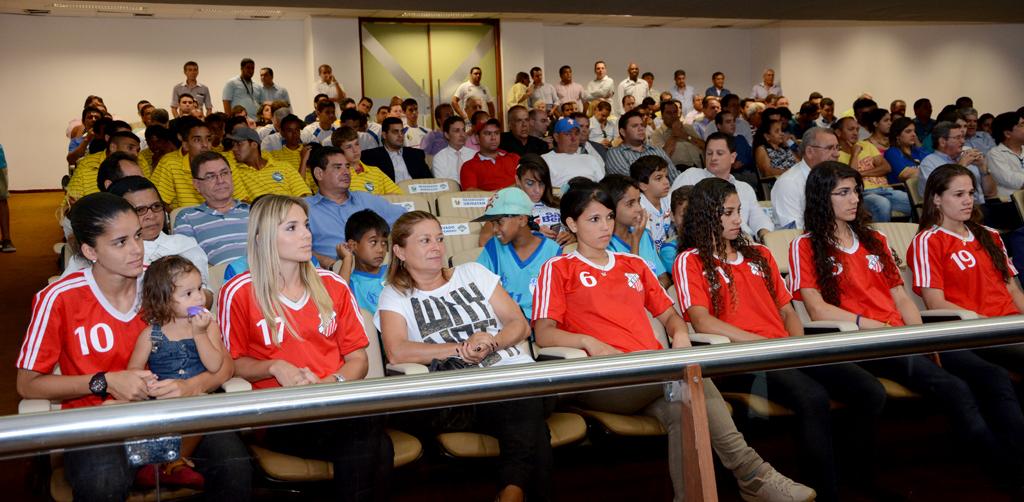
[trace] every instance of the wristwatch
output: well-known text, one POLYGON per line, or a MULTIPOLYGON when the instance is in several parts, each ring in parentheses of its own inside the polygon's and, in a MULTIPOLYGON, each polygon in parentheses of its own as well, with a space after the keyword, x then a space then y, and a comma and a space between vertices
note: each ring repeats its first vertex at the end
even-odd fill
POLYGON ((105 377, 105 372, 99 372, 92 377, 89 383, 89 389, 92 394, 105 399, 107 396, 107 391, 108 387, 106 378, 105 377))
POLYGON ((342 375, 335 373, 337 374, 333 374, 333 376, 338 383, 346 381, 345 380, 345 379, 342 375))

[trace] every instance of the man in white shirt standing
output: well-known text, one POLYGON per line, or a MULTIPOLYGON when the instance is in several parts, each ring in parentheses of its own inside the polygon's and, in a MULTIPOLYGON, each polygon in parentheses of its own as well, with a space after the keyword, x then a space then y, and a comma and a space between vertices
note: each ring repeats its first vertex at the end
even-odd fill
POLYGON ((495 116, 495 108, 494 101, 486 87, 482 85, 481 81, 482 77, 482 70, 478 67, 473 67, 470 71, 469 80, 459 85, 451 99, 452 106, 456 114, 468 119, 469 117, 464 110, 463 106, 466 102, 468 97, 473 96, 479 97, 486 105, 490 116, 495 116))
POLYGON ((793 228, 800 229, 804 228, 805 189, 806 181, 811 169, 825 161, 836 161, 839 157, 838 139, 831 129, 816 127, 812 127, 804 133, 800 146, 800 151, 802 160, 790 168, 779 177, 772 189, 770 198, 780 228, 793 228))
POLYGON ((694 168, 686 170, 678 176, 671 186, 670 193, 680 187, 694 185, 705 178, 716 177, 728 181, 736 188, 740 201, 742 224, 742 230, 761 241, 766 233, 775 229, 771 219, 762 209, 758 202, 755 191, 749 184, 742 182, 737 182, 736 178, 730 173, 737 156, 733 137, 725 133, 715 132, 708 137, 705 147, 705 156, 706 168, 694 168))
POLYGON ((580 84, 573 82, 573 72, 571 66, 565 65, 559 69, 560 82, 555 87, 557 97, 560 105, 567 102, 575 102, 577 111, 586 111, 584 102, 582 98, 584 90, 580 84))
POLYGON ((530 88, 528 90, 528 103, 530 109, 536 109, 536 104, 538 101, 546 103, 546 110, 552 110, 558 101, 558 95, 553 85, 544 82, 543 77, 543 69, 535 66, 530 71, 530 75, 532 80, 530 88))
POLYGON ((770 68, 766 68, 763 73, 763 81, 753 86, 751 94, 751 98, 757 101, 765 101, 768 95, 781 96, 783 93, 781 86, 775 83, 775 74, 774 70, 770 68))
POLYGON ((172 98, 170 107, 174 118, 179 116, 178 104, 180 95, 185 94, 191 95, 199 107, 205 108, 206 115, 213 114, 213 104, 211 94, 208 87, 198 82, 197 79, 199 72, 199 68, 197 63, 193 61, 189 61, 184 64, 184 73, 187 79, 173 87, 172 98))
POLYGON ((604 171, 590 155, 579 154, 580 132, 579 124, 573 118, 562 118, 555 125, 554 130, 555 146, 553 151, 546 153, 541 156, 548 164, 551 176, 552 187, 561 187, 574 177, 582 176, 596 182, 604 177, 604 171))
MULTIPOLYGON (((621 97, 628 95, 634 96, 636 104, 640 104, 647 95, 649 88, 648 83, 644 80, 639 78, 640 74, 639 68, 636 63, 630 63, 627 68, 628 76, 619 83, 616 92, 616 96, 621 97)), ((624 112, 622 106, 621 101, 616 101, 616 109, 620 115, 624 112)))
POLYGON ((434 177, 455 179, 461 183, 460 175, 462 164, 473 157, 476 151, 466 145, 467 136, 465 119, 457 115, 449 116, 443 125, 444 136, 448 143, 446 147, 434 155, 432 170, 434 177))
POLYGON ((693 102, 694 100, 694 88, 686 84, 686 71, 679 69, 674 72, 674 80, 675 84, 669 91, 674 99, 678 101, 682 107, 682 115, 686 115, 694 110, 693 102))
MULTIPOLYGON (((644 72, 640 78, 648 84, 648 89, 644 98, 649 97, 655 100, 656 104, 659 101, 660 91, 656 90, 654 86, 654 81, 655 77, 652 72, 644 72)), ((643 99, 638 99, 637 102, 639 103, 643 101, 643 99)))
POLYGON ((601 101, 610 103, 615 93, 615 84, 613 79, 607 75, 606 64, 602 61, 596 61, 594 67, 595 79, 589 82, 584 91, 583 98, 588 104, 588 110, 592 110, 596 106, 597 102, 601 101))

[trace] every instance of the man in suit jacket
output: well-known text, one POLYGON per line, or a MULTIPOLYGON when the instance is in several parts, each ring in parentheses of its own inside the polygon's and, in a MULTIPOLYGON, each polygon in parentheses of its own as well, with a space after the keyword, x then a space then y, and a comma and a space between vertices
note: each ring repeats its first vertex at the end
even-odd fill
POLYGON ((410 179, 428 178, 432 177, 431 171, 425 161, 425 154, 423 150, 404 146, 404 138, 401 119, 396 117, 387 117, 382 124, 382 134, 383 146, 367 150, 362 153, 361 160, 367 165, 377 167, 393 180, 399 182, 410 179))

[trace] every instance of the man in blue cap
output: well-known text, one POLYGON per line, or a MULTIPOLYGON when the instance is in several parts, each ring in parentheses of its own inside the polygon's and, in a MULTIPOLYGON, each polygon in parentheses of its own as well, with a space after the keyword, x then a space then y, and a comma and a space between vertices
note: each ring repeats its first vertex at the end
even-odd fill
POLYGON ((579 153, 580 133, 580 126, 574 118, 562 118, 554 125, 554 137, 555 143, 554 150, 541 156, 548 165, 551 177, 552 186, 559 187, 575 177, 581 176, 597 182, 605 176, 604 168, 590 155, 579 153))

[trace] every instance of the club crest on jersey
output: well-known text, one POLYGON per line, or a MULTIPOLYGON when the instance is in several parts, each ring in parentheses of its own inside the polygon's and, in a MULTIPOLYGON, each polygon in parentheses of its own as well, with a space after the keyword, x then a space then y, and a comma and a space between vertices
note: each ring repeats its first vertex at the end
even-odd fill
POLYGON ((871 270, 875 272, 882 272, 883 268, 880 257, 877 255, 867 255, 868 267, 871 270))
POLYGON ((375 186, 373 182, 368 181, 364 183, 364 187, 367 192, 373 192, 375 188, 375 186))
POLYGON ((329 337, 333 335, 336 330, 337 326, 336 317, 336 313, 332 311, 329 318, 327 324, 322 321, 318 329, 319 333, 325 336, 329 337))
POLYGON ((284 180, 284 176, 281 172, 277 171, 275 171, 271 176, 274 181, 279 183, 283 181, 284 180))
POLYGON ((833 267, 833 276, 837 276, 843 273, 843 268, 842 263, 835 259, 835 257, 829 257, 829 261, 830 261, 833 267))
POLYGON ((638 291, 643 292, 643 285, 640 279, 639 274, 631 273, 625 273, 624 275, 627 281, 627 285, 632 288, 638 291))
POLYGON ((530 279, 529 286, 529 290, 531 295, 534 293, 538 282, 536 277, 534 277, 530 279))
POLYGON ((761 267, 756 263, 752 261, 749 261, 745 264, 751 267, 751 274, 758 277, 764 277, 764 274, 761 273, 761 267))

